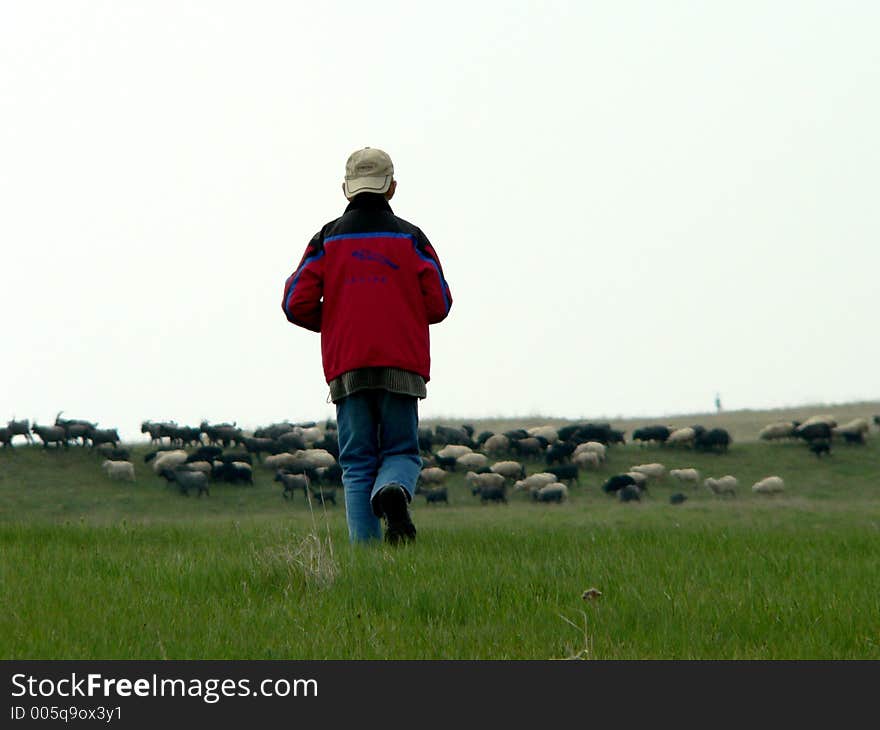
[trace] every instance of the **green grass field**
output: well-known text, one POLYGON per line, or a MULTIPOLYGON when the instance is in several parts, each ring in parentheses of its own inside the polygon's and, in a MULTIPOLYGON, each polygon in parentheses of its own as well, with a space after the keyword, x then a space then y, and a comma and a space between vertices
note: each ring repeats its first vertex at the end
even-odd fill
POLYGON ((182 497, 170 489, 137 456, 137 484, 107 481, 96 457, 77 449, 54 454, 30 447, 0 452, 0 659, 524 659, 535 658, 632 659, 880 659, 880 439, 875 432, 866 447, 835 445, 833 457, 818 460, 801 444, 736 442, 728 455, 706 455, 629 445, 612 448, 607 465, 585 477, 564 505, 538 505, 515 493, 507 505, 480 505, 457 474, 450 479, 450 506, 413 503, 419 541, 403 548, 349 547, 342 506, 310 509, 300 494, 285 503, 269 469, 257 468, 254 488, 213 485, 210 498, 182 497), (737 475, 741 486, 736 499, 718 499, 706 491, 661 481, 640 504, 620 504, 597 489, 608 475, 651 460, 673 467, 695 466, 706 476, 737 475), (751 493, 750 484, 769 473, 785 477, 786 494, 767 498, 751 493), (589 586, 603 591, 600 599, 587 603, 580 597, 589 586), (668 504, 674 490, 689 494, 684 506, 668 504))

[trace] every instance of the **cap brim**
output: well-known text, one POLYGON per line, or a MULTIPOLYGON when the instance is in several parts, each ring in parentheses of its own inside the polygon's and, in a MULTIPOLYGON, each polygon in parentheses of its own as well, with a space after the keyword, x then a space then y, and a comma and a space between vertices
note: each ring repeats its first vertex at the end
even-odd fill
POLYGON ((387 176, 365 177, 348 180, 344 181, 345 192, 348 197, 352 197, 357 194, 363 192, 369 192, 383 194, 389 190, 392 180, 392 175, 387 176))

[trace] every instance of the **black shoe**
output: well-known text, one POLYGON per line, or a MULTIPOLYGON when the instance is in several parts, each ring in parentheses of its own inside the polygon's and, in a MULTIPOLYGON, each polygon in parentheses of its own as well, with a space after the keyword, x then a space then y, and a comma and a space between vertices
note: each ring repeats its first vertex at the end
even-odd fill
POLYGON ((375 498, 377 510, 386 522, 385 541, 391 544, 414 541, 416 536, 416 528, 411 519, 408 508, 408 500, 404 488, 398 485, 392 484, 380 489, 375 498))

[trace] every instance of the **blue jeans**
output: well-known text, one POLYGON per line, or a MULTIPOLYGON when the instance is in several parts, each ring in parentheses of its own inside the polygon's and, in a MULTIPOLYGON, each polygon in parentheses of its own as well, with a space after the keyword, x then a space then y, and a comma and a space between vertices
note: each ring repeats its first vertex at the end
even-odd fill
POLYGON ((336 403, 339 446, 339 463, 342 468, 346 513, 350 539, 352 543, 381 538, 380 520, 373 508, 372 500, 381 488, 392 483, 402 485, 411 501, 422 464, 418 443, 418 397, 397 394, 381 389, 368 389, 353 393, 336 403))

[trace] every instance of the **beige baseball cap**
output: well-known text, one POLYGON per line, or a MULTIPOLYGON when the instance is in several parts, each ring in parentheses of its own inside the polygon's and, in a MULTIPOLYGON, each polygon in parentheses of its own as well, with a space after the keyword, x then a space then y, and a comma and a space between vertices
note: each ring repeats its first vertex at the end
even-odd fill
POLYGON ((349 198, 361 192, 369 192, 383 194, 389 190, 392 181, 394 170, 392 161, 386 152, 376 148, 365 147, 352 153, 347 160, 344 184, 345 195, 349 198))

